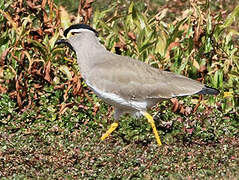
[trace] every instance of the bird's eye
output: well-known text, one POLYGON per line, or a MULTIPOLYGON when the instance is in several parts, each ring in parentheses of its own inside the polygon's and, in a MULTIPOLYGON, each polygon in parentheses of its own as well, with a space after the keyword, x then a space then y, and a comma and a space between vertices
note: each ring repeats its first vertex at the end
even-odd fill
POLYGON ((79 32, 71 32, 71 35, 75 35, 81 33, 79 32))

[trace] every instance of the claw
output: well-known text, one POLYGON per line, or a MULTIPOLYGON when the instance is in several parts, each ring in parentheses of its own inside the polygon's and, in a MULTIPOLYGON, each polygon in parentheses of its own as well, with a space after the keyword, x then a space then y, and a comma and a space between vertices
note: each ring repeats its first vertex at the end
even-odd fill
POLYGON ((101 140, 103 140, 109 136, 118 126, 118 123, 112 123, 110 127, 104 135, 102 135, 101 140))
POLYGON ((141 112, 147 119, 149 123, 150 123, 152 128, 157 142, 160 147, 162 144, 159 136, 154 122, 153 118, 149 113, 145 112, 141 112))

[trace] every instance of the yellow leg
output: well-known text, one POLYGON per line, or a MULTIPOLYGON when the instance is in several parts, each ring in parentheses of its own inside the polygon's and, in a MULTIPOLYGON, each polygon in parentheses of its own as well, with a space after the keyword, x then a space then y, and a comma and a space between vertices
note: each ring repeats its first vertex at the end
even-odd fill
POLYGON ((101 138, 101 140, 103 140, 109 136, 118 126, 118 123, 114 122, 116 123, 112 123, 110 127, 107 131, 101 138))
POLYGON ((161 141, 156 128, 153 118, 150 114, 146 112, 142 112, 142 113, 147 119, 150 124, 151 124, 155 137, 158 144, 160 147, 162 145, 161 141))

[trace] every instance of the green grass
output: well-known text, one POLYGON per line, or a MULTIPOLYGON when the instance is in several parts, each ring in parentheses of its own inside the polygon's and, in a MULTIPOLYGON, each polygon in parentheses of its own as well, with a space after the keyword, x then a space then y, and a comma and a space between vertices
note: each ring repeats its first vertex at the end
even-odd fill
POLYGON ((21 177, 31 178, 35 177, 48 178, 76 178, 80 179, 85 178, 126 178, 124 179, 135 178, 156 179, 166 177, 171 179, 190 178, 205 178, 209 177, 218 178, 238 178, 238 139, 226 137, 222 138, 217 142, 212 142, 208 144, 199 143, 200 140, 187 144, 179 141, 172 143, 164 144, 160 149, 156 144, 150 132, 146 133, 147 137, 146 141, 132 140, 126 141, 117 134, 103 142, 99 141, 100 135, 99 130, 93 130, 86 126, 81 126, 80 128, 71 132, 65 129, 55 129, 43 134, 27 132, 10 134, 7 132, 1 132, 1 146, 2 153, 1 164, 2 176, 21 177))
POLYGON ((238 24, 239 8, 234 1, 222 1, 221 4, 185 2, 176 1, 177 9, 173 1, 165 2, 158 1, 134 3, 122 0, 113 3, 109 6, 99 1, 92 4, 94 14, 89 18, 84 18, 85 23, 89 23, 99 31, 99 38, 108 50, 139 59, 157 68, 168 70, 196 79, 210 86, 220 90, 220 96, 204 96, 201 100, 198 96, 179 98, 173 104, 170 100, 162 103, 153 108, 150 112, 154 117, 163 145, 160 149, 157 145, 150 126, 144 118, 135 119, 127 116, 122 117, 118 128, 110 137, 103 141, 99 139, 113 121, 112 116, 113 110, 89 90, 81 77, 75 56, 69 49, 54 47, 54 42, 62 36, 62 31, 72 23, 78 23, 80 19, 76 18, 77 3, 70 1, 67 9, 58 13, 58 6, 50 1, 43 4, 39 0, 32 4, 27 1, 1 1, 0 6, 0 117, 0 178, 5 179, 63 179, 186 179, 238 179, 239 152, 239 103, 238 24))

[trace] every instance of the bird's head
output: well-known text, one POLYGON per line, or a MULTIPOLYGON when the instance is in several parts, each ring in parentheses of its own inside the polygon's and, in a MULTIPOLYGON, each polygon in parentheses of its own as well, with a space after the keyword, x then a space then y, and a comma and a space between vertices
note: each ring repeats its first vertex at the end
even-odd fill
POLYGON ((87 38, 94 37, 98 37, 98 33, 96 30, 89 26, 85 24, 74 24, 76 25, 72 25, 65 30, 64 29, 64 33, 65 39, 61 39, 57 41, 56 41, 55 45, 65 44, 66 45, 72 50, 75 51, 75 48, 79 46, 80 44, 78 43, 85 43, 80 41, 84 39, 84 37, 87 38))

